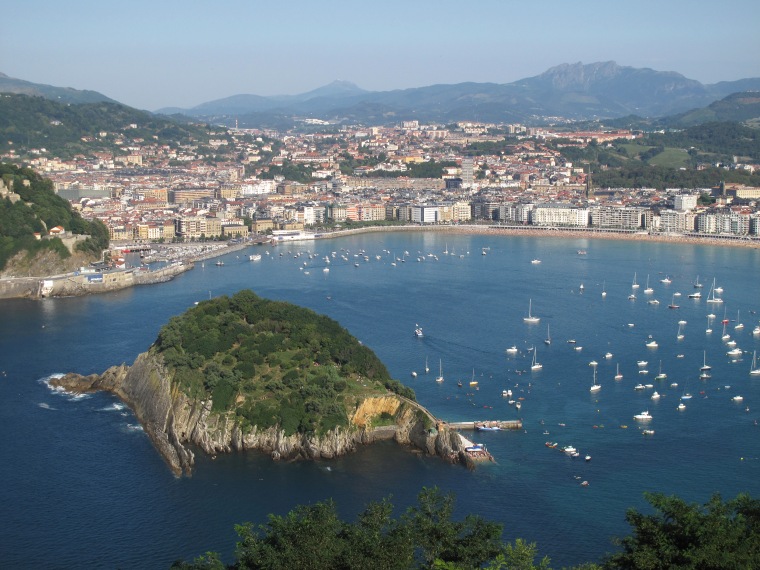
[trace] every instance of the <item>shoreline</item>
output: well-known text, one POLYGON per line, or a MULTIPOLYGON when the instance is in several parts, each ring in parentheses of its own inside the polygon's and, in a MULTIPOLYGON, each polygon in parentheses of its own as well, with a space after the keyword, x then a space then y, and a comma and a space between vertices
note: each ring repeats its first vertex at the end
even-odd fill
POLYGON ((322 234, 318 239, 329 239, 363 233, 403 231, 430 231, 466 235, 480 235, 564 238, 580 238, 625 241, 639 241, 657 243, 677 243, 729 247, 738 247, 760 249, 760 236, 752 238, 742 236, 732 237, 718 237, 710 235, 680 234, 665 234, 642 232, 631 232, 616 230, 583 230, 574 228, 503 226, 467 224, 469 225, 400 226, 371 226, 346 230, 339 230, 322 234))

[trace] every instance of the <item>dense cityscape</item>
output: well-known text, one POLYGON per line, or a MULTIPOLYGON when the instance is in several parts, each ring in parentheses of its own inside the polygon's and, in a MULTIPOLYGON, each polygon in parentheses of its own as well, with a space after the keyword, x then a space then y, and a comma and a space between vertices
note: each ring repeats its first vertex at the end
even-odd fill
MULTIPOLYGON (((86 219, 98 218, 106 224, 112 241, 189 241, 236 238, 279 231, 322 230, 348 225, 406 223, 429 225, 479 223, 670 235, 693 235, 749 240, 760 236, 759 188, 727 183, 713 188, 603 188, 595 185, 588 164, 569 161, 562 153, 562 146, 575 149, 637 139, 642 134, 628 130, 569 132, 513 124, 503 125, 464 122, 448 125, 424 125, 406 120, 393 127, 334 127, 318 124, 307 125, 312 132, 297 134, 255 129, 216 129, 209 141, 190 144, 161 144, 129 134, 139 126, 134 124, 120 132, 100 132, 96 138, 113 143, 116 152, 97 151, 68 160, 56 157, 43 148, 29 151, 22 161, 53 181, 57 194, 71 201, 86 219)), ((720 167, 755 172, 756 165, 735 163, 720 167)), ((5 162, 22 162, 13 150, 0 157, 5 162)))

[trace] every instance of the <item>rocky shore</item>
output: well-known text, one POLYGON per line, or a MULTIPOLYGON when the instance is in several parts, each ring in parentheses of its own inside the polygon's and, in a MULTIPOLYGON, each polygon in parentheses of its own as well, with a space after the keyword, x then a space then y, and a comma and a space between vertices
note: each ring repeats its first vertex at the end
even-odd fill
POLYGON ((76 393, 107 391, 113 393, 131 408, 156 448, 177 476, 192 474, 195 458, 192 446, 196 446, 209 455, 239 451, 254 450, 269 454, 273 459, 284 460, 332 458, 352 452, 360 446, 383 440, 394 440, 398 443, 447 460, 473 466, 459 434, 437 421, 416 403, 391 393, 381 396, 366 398, 353 413, 349 428, 331 431, 322 436, 298 434, 288 435, 278 428, 242 430, 232 414, 211 413, 211 402, 191 399, 172 384, 171 377, 160 355, 148 352, 139 355, 131 366, 113 366, 100 375, 83 376, 72 373, 51 380, 50 385, 76 393), (395 424, 373 427, 373 420, 384 414, 395 417, 395 424))

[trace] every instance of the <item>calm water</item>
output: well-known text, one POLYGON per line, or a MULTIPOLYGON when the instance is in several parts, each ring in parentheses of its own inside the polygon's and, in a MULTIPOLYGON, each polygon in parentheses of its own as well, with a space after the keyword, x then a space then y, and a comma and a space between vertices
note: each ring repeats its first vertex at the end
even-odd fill
POLYGON ((298 504, 333 498, 347 518, 370 501, 390 496, 399 511, 412 503, 421 487, 435 485, 457 494, 460 515, 471 512, 505 523, 505 538, 534 540, 555 567, 595 559, 613 548, 609 539, 629 533, 623 517, 628 506, 644 508, 643 491, 660 491, 704 503, 715 490, 730 498, 742 490, 760 497, 760 378, 748 376, 753 350, 760 349, 760 337, 751 334, 760 317, 760 251, 702 246, 510 237, 458 236, 419 233, 370 235, 254 250, 271 254, 254 263, 241 253, 226 255, 224 268, 209 262, 169 283, 88 298, 0 302, 0 428, 3 432, 0 495, 3 513, 0 554, 9 567, 165 568, 173 561, 216 549, 231 561, 236 537, 232 525, 245 521, 264 522, 267 512, 283 514, 298 504), (112 364, 129 363, 153 342, 162 323, 198 301, 248 287, 265 297, 290 301, 332 316, 379 355, 394 376, 413 387, 422 404, 446 420, 523 418, 525 432, 478 434, 498 461, 472 472, 389 445, 378 445, 332 462, 286 464, 253 454, 199 459, 194 477, 175 479, 127 409, 112 397, 101 394, 78 399, 48 390, 43 379, 61 372, 99 373, 112 364), (745 353, 734 363, 721 336, 723 316, 731 321, 726 330, 745 353), (547 439, 592 455, 589 463, 546 448, 547 439), (724 289, 722 306, 705 303, 713 277, 724 289), (632 415, 649 409, 653 436, 644 436, 632 415), (710 381, 698 380, 704 350, 713 369, 710 381), (519 411, 500 395, 507 387, 524 400, 519 411), (704 286, 702 300, 687 299, 697 275, 704 286), (539 324, 523 323, 530 299, 539 324), (676 408, 684 390, 695 395, 680 413, 676 408), (602 389, 592 396, 593 359, 602 389), (628 300, 635 271, 640 287, 635 301, 628 300), (531 374, 532 346, 544 369, 531 374), (716 313, 712 335, 705 334, 709 312, 716 313), (647 360, 648 375, 638 374, 637 360, 647 360), (412 337, 416 322, 424 328, 425 338, 412 337), (649 335, 659 342, 657 350, 644 347, 649 335), (661 365, 668 380, 653 380, 661 365), (637 383, 654 384, 652 389, 633 390, 637 383), (433 381, 441 365, 445 383, 433 381), (680 320, 684 320, 682 341, 676 339, 680 320), (326 273, 324 257, 336 252, 326 273), (515 356, 504 353, 513 344, 520 350, 515 356), (644 295, 647 275, 654 294, 644 295), (663 396, 657 402, 650 399, 654 389, 663 396), (624 379, 613 380, 618 364, 624 379), (545 346, 548 324, 553 343, 545 346), (478 390, 468 387, 473 373, 478 390))

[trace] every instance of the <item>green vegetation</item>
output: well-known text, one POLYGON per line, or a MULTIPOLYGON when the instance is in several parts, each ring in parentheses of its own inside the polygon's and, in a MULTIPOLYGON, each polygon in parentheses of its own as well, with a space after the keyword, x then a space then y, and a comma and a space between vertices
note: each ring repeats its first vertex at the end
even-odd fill
POLYGON ((648 187, 662 190, 666 188, 706 188, 718 186, 721 181, 760 187, 760 174, 753 174, 748 171, 727 169, 716 165, 730 165, 736 156, 742 162, 756 163, 760 158, 760 131, 740 124, 723 122, 719 123, 709 123, 674 132, 650 133, 635 141, 615 141, 610 144, 599 145, 592 143, 585 147, 567 146, 569 141, 560 139, 546 144, 551 148, 555 148, 567 159, 576 164, 588 163, 592 169, 594 185, 598 187, 648 187), (703 165, 700 171, 695 167, 703 165))
MULTIPOLYGON (((68 161, 78 154, 90 155, 94 151, 112 152, 116 155, 127 153, 121 146, 126 142, 136 139, 148 140, 156 144, 166 144, 174 148, 195 141, 206 141, 210 138, 207 129, 181 123, 115 103, 103 102, 84 104, 65 104, 38 97, 4 94, 0 98, 0 153, 14 148, 20 156, 30 149, 44 149, 49 154, 68 161)), ((218 135, 214 138, 225 138, 218 135)))
MULTIPOLYGON (((517 538, 514 543, 502 543, 502 525, 471 515, 460 521, 452 521, 454 502, 453 494, 444 495, 437 489, 423 488, 416 504, 398 518, 392 518, 393 507, 388 500, 370 503, 353 524, 340 520, 332 501, 297 507, 285 516, 270 515, 268 524, 256 527, 251 522, 235 526, 239 537, 235 563, 225 567, 217 553, 207 553, 192 562, 177 561, 171 567, 176 570, 248 570, 290 568, 407 570, 414 569, 466 570, 483 568, 487 570, 550 570, 550 560, 546 556, 537 561, 537 546, 517 538)), ((725 503, 715 494, 704 507, 660 494, 645 494, 656 513, 647 516, 631 508, 625 516, 633 531, 631 535, 617 541, 622 549, 606 556, 600 563, 586 563, 576 566, 574 570, 681 569, 686 570, 760 568, 760 502, 744 494, 725 503)))
POLYGON ((161 330, 154 346, 174 374, 174 382, 191 398, 212 400, 212 410, 218 413, 233 413, 244 429, 255 425, 263 429, 278 425, 289 435, 295 433, 323 434, 332 429, 348 426, 348 414, 367 396, 389 390, 414 400, 414 392, 390 377, 386 368, 371 350, 363 346, 334 320, 291 304, 262 299, 249 290, 244 290, 229 298, 225 296, 201 303, 180 316, 172 318, 161 330))
POLYGON ((4 186, 20 196, 20 200, 14 203, 8 198, 0 200, 0 270, 6 265, 9 259, 19 252, 25 250, 31 258, 43 249, 56 250, 63 259, 71 255, 59 238, 38 240, 34 237, 34 233, 47 234, 48 230, 56 226, 62 226, 67 232, 89 236, 86 240, 77 244, 76 249, 97 258, 109 243, 108 231, 105 225, 99 221, 88 222, 72 209, 69 202, 56 195, 50 180, 44 179, 31 169, 0 163, 0 173, 4 186))

